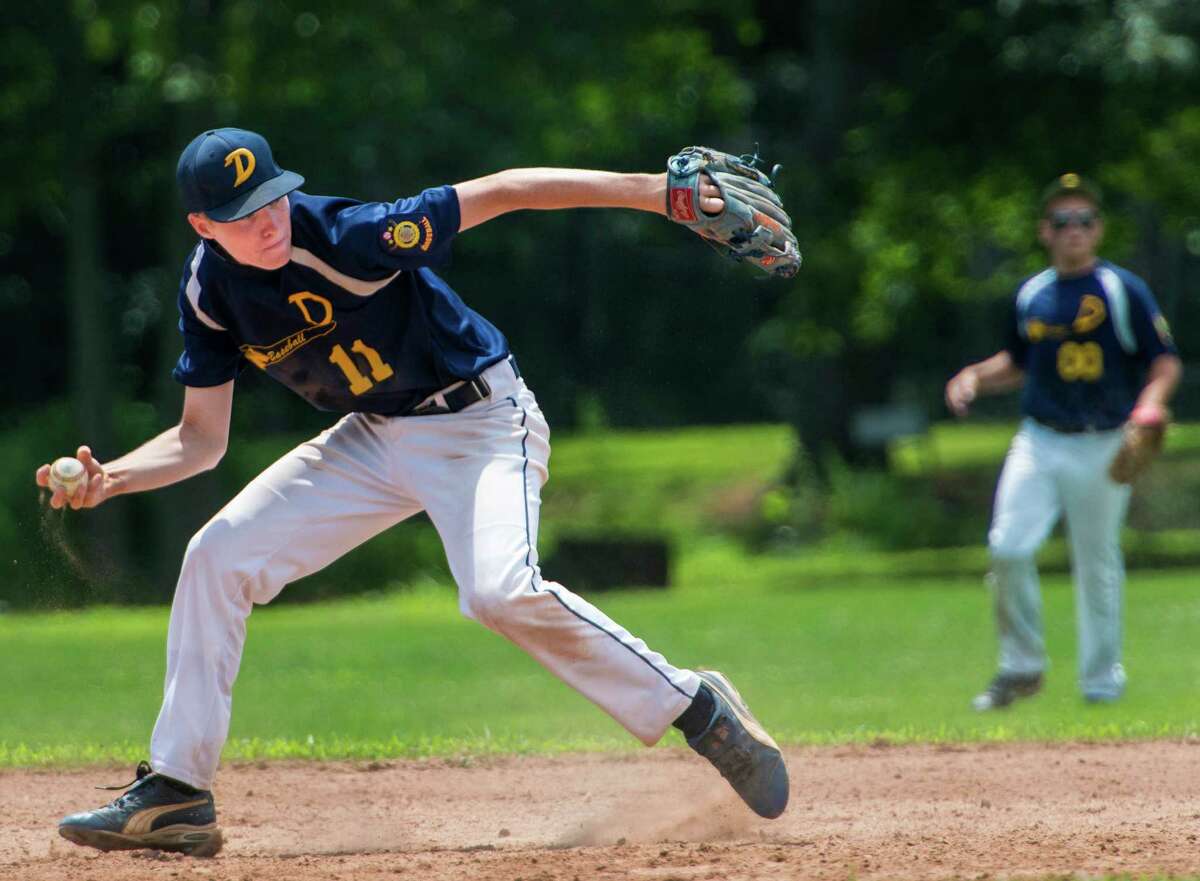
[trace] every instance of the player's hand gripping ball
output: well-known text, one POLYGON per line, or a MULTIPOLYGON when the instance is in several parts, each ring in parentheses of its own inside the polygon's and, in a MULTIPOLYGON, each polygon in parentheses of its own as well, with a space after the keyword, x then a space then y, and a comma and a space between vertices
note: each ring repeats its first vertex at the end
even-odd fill
POLYGON ((67 498, 73 497, 75 493, 87 480, 87 471, 82 462, 72 457, 62 457, 55 460, 51 465, 47 479, 49 488, 53 491, 62 491, 67 498))
POLYGON ((717 250, 734 260, 750 262, 772 275, 789 278, 797 273, 802 260, 790 220, 774 187, 772 177, 778 175, 780 165, 769 176, 755 167, 758 157, 739 157, 706 147, 691 146, 668 159, 667 217, 688 227, 705 239, 717 250), (725 207, 717 214, 706 213, 701 207, 702 175, 707 175, 720 192, 725 207))

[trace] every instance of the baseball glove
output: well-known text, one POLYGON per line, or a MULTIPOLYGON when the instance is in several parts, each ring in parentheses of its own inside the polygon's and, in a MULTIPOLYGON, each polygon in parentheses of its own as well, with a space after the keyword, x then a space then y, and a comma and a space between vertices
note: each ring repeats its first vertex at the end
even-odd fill
POLYGON ((1170 413, 1164 408, 1152 405, 1143 405, 1135 408, 1124 426, 1122 444, 1109 467, 1109 475, 1116 483, 1131 484, 1146 471, 1161 451, 1170 413))
POLYGON ((791 221, 774 189, 772 177, 778 175, 780 166, 776 165, 770 176, 756 168, 757 156, 739 157, 706 147, 691 146, 668 159, 667 217, 686 226, 708 241, 716 250, 734 260, 751 262, 770 274, 782 277, 794 276, 802 263, 797 241, 791 229, 791 221), (720 214, 708 215, 700 208, 700 190, 703 172, 707 174, 720 192, 724 207, 720 214))

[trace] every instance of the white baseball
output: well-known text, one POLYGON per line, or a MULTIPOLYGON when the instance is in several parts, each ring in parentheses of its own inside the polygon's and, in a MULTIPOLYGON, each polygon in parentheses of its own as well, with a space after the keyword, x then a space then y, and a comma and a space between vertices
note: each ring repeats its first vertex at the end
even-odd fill
POLYGON ((85 467, 78 459, 71 457, 62 457, 55 460, 51 465, 48 477, 48 484, 50 489, 55 491, 62 490, 67 497, 71 497, 82 484, 86 482, 87 474, 85 467))

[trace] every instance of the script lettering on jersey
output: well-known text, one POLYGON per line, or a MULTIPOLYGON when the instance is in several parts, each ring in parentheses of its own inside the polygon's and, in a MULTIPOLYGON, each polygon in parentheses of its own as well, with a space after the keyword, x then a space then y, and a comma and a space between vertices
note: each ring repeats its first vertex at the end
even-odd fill
POLYGON ((1086 294, 1081 298, 1077 314, 1070 325, 1050 324, 1036 318, 1029 318, 1025 324, 1026 337, 1032 344, 1047 339, 1064 339, 1072 335, 1082 336, 1092 332, 1103 324, 1107 317, 1105 302, 1101 297, 1093 294, 1086 294))
POLYGON ((337 322, 333 320, 333 311, 331 302, 326 298, 308 291, 300 291, 288 297, 288 302, 297 307, 307 325, 299 330, 270 345, 256 345, 244 344, 239 347, 244 356, 257 367, 264 370, 273 365, 280 363, 304 345, 329 333, 336 328, 337 322), (319 305, 324 313, 315 318, 309 307, 309 303, 319 305))
POLYGON ((252 174, 256 165, 255 155, 248 149, 244 147, 240 147, 227 154, 224 161, 224 167, 234 165, 236 175, 234 184, 235 188, 245 182, 252 174))

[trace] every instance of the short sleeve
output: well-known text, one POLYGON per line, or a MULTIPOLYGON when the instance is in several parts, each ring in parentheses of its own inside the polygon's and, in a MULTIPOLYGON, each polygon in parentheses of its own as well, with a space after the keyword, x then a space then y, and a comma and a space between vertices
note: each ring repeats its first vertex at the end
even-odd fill
POLYGON ((1132 273, 1123 273, 1123 279, 1129 295, 1130 313, 1130 321, 1137 343, 1137 358, 1147 364, 1162 354, 1177 354, 1177 350, 1168 324, 1146 282, 1132 273))
POLYGON ((292 215, 294 245, 311 249, 318 257, 354 277, 362 277, 443 265, 449 260, 452 242, 460 226, 460 209, 456 191, 450 185, 425 190, 418 195, 391 202, 360 202, 350 199, 311 196, 300 193, 294 194, 292 215))
POLYGON ((184 348, 172 373, 173 378, 185 386, 206 387, 221 385, 235 378, 247 364, 231 334, 212 315, 211 299, 201 282, 202 273, 200 264, 204 246, 200 245, 191 260, 181 280, 178 299, 180 318, 179 326, 182 333, 184 348))
POLYGON ((1011 301, 1006 324, 1006 330, 1003 348, 1008 351, 1014 364, 1023 369, 1027 362, 1029 345, 1027 340, 1021 333, 1020 320, 1017 304, 1017 298, 1015 295, 1011 301))

